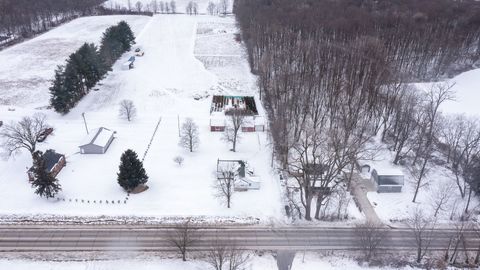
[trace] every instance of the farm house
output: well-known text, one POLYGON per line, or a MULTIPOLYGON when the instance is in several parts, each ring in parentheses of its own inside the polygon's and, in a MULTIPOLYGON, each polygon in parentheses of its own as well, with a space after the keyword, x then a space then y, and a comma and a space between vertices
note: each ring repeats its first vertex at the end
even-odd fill
MULTIPOLYGON (((46 171, 54 177, 56 177, 66 164, 66 160, 64 155, 62 154, 56 153, 54 150, 50 149, 44 153, 42 157, 45 163, 46 169, 46 171)), ((34 176, 33 167, 31 167, 28 171, 27 173, 30 181, 34 181, 34 176)))
POLYGON ((224 177, 223 171, 227 170, 231 170, 236 175, 236 179, 234 185, 234 190, 238 191, 259 190, 261 185, 260 178, 254 175, 253 171, 248 170, 246 162, 241 160, 223 160, 217 159, 217 178, 221 178, 224 177))

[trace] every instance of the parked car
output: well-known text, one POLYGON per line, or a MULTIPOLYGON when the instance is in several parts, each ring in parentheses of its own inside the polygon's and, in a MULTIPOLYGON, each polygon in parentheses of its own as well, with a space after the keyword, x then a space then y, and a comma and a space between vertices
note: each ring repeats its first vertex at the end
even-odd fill
POLYGON ((0 127, 3 126, 3 121, 0 121, 0 127))
POLYGON ((37 142, 41 142, 45 141, 46 138, 53 132, 53 128, 47 128, 43 130, 40 134, 37 140, 37 142))
POLYGON ((139 48, 135 49, 135 55, 139 57, 144 56, 144 52, 140 49, 142 48, 139 48))

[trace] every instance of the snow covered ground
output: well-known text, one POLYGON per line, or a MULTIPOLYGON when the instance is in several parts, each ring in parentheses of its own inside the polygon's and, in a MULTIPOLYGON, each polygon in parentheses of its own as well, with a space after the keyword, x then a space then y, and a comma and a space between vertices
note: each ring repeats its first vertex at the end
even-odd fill
MULTIPOLYGON (((403 188, 401 193, 386 193, 368 192, 367 196, 369 200, 380 219, 386 222, 394 222, 398 221, 402 222, 411 217, 412 213, 418 208, 426 214, 431 215, 435 212, 436 207, 436 203, 442 194, 448 192, 448 198, 446 202, 438 212, 438 221, 443 223, 450 222, 452 216, 457 218, 465 207, 466 199, 462 199, 458 188, 455 183, 455 177, 451 171, 444 167, 432 164, 425 179, 416 199, 415 203, 412 202, 415 191, 416 184, 410 172, 404 167, 400 166, 396 166, 391 163, 393 156, 387 149, 383 149, 374 162, 367 162, 375 168, 394 167, 403 172, 405 179, 403 188)), ((478 199, 473 198, 470 207, 471 210, 479 206, 478 199)), ((370 174, 364 174, 362 176, 370 181, 370 174)))
MULTIPOLYGON (((31 269, 40 270, 124 270, 130 270, 134 269, 139 270, 197 270, 209 270, 214 268, 205 262, 198 260, 193 260, 185 262, 179 259, 167 259, 143 258, 141 259, 133 260, 110 260, 88 261, 38 261, 16 260, 0 260, 0 269, 19 270, 31 269)), ((255 256, 249 263, 246 269, 251 270, 277 270, 275 259, 270 255, 266 255, 261 257, 255 256)))
MULTIPOLYGON (((185 262, 178 259, 164 259, 156 257, 149 257, 141 256, 135 259, 123 259, 119 260, 105 259, 107 260, 100 259, 93 261, 76 261, 60 260, 51 261, 45 260, 39 261, 35 260, 7 259, 0 259, 0 269, 19 270, 29 269, 42 270, 114 270, 129 270, 133 269, 142 270, 149 270, 153 269, 158 270, 209 270, 214 268, 199 258, 185 262)), ((412 270, 419 269, 410 266, 400 267, 374 267, 362 266, 352 259, 344 257, 329 256, 325 257, 315 253, 297 253, 292 265, 291 270, 315 270, 319 269, 326 270, 365 270, 369 269, 374 270, 389 270, 393 269, 408 270, 412 270)), ((261 256, 257 255, 252 255, 244 270, 277 270, 277 263, 274 257, 270 254, 266 253, 261 256)))
MULTIPOLYGON (((464 114, 467 116, 480 117, 480 108, 478 105, 478 100, 480 97, 480 67, 460 74, 457 76, 447 81, 448 84, 453 84, 452 90, 455 94, 455 99, 444 102, 440 108, 443 113, 448 114, 464 114)), ((432 83, 423 83, 415 85, 421 89, 427 89, 432 86, 432 83)), ((441 84, 446 82, 437 82, 441 84)))
MULTIPOLYGON (((243 134, 236 153, 229 151, 230 147, 221 139, 222 134, 209 132, 209 114, 212 95, 222 92, 257 96, 255 77, 251 74, 241 44, 222 46, 223 42, 234 43, 235 23, 233 18, 178 15, 159 15, 149 19, 141 17, 136 22, 137 43, 145 52, 145 56, 137 58, 135 69, 128 71, 121 70, 122 61, 129 57, 128 53, 113 67, 113 71, 98 85, 99 91, 92 91, 67 115, 61 116, 47 110, 36 110, 38 103, 46 105, 48 94, 46 87, 39 89, 39 98, 32 98, 30 102, 11 100, 23 104, 14 111, 8 111, 11 106, 0 106, 1 118, 6 123, 40 111, 47 114, 49 123, 55 127, 54 134, 39 148, 43 150, 51 148, 66 155, 67 165, 58 176, 63 189, 59 195, 60 201, 48 201, 35 195, 27 180, 25 168, 31 165, 29 154, 24 152, 7 160, 0 161, 0 214, 19 214, 96 215, 193 216, 220 216, 257 217, 263 220, 282 219, 282 209, 278 179, 270 170, 270 151, 266 132, 243 134), (214 172, 218 159, 244 159, 260 178, 262 186, 259 190, 234 194, 232 209, 227 209, 214 195, 214 172), (121 154, 128 148, 135 150, 142 157, 148 145, 159 119, 160 125, 144 163, 149 179, 149 190, 141 194, 133 195, 124 203, 126 194, 115 181, 121 154), (84 111, 89 130, 103 126, 116 131, 116 137, 105 155, 80 155, 78 147, 86 135, 82 117, 84 111), (200 148, 192 155, 178 146, 178 118, 181 122, 188 117, 193 118, 200 128, 200 148), (241 56, 224 67, 218 66, 210 70, 196 58, 194 53, 219 57, 235 55, 241 56), (124 99, 132 99, 137 108, 138 116, 132 123, 118 118, 118 103, 124 99), (210 28, 215 34, 205 39, 199 29, 210 28), (180 155, 186 160, 181 167, 174 163, 173 158, 180 155)), ((54 30, 59 33, 72 31, 69 24, 54 30)), ((17 89, 18 95, 30 96, 30 89, 17 89)), ((26 53, 21 44, 10 49, 15 50, 20 54, 26 53)), ((31 77, 43 73, 43 69, 32 69, 31 77)), ((117 21, 120 17, 112 17, 112 24, 117 21)), ((54 64, 49 70, 53 77, 54 64)), ((259 111, 264 111, 258 102, 259 111)), ((42 40, 34 41, 41 45, 42 40)))
POLYGON ((141 30, 150 17, 142 16, 99 16, 97 17, 85 17, 77 19, 30 40, 4 50, 0 52, 0 87, 1 91, 0 100, 0 105, 6 105, 27 107, 38 107, 48 105, 49 99, 49 92, 47 91, 50 86, 54 73, 55 68, 59 65, 63 64, 67 57, 76 50, 85 42, 99 44, 102 34, 108 27, 117 23, 122 20, 128 21, 133 31, 138 35, 141 30))

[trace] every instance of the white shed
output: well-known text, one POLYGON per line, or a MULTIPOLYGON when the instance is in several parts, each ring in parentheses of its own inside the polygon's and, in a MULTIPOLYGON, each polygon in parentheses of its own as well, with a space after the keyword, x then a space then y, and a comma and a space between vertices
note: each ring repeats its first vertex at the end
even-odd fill
POLYGON ((104 154, 112 142, 113 141, 115 132, 111 130, 104 127, 101 127, 91 131, 88 136, 84 139, 81 145, 79 146, 81 154, 104 154))

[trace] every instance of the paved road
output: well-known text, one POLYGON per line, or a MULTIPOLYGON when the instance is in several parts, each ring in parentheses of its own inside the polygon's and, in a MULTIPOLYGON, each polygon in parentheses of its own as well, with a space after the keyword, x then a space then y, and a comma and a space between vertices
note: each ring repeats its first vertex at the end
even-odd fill
MULTIPOLYGON (((74 226, 70 225, 50 226, 0 226, 0 252, 15 251, 149 251, 174 251, 168 240, 174 231, 171 227, 145 226, 109 226, 90 225, 74 226)), ((231 242, 235 241, 238 246, 253 250, 346 250, 360 248, 355 236, 354 229, 350 228, 287 227, 282 228, 256 227, 226 227, 224 228, 203 228, 196 231, 200 237, 193 247, 197 250, 206 250, 216 243, 231 242)), ((389 249, 408 250, 415 248, 412 232, 407 229, 390 229, 382 247, 389 249)), ((450 237, 455 232, 450 230, 436 230, 432 244, 432 249, 443 249, 447 244, 450 237)), ((473 232, 467 232, 466 236, 468 248, 476 250, 480 244, 478 236, 473 232)))

